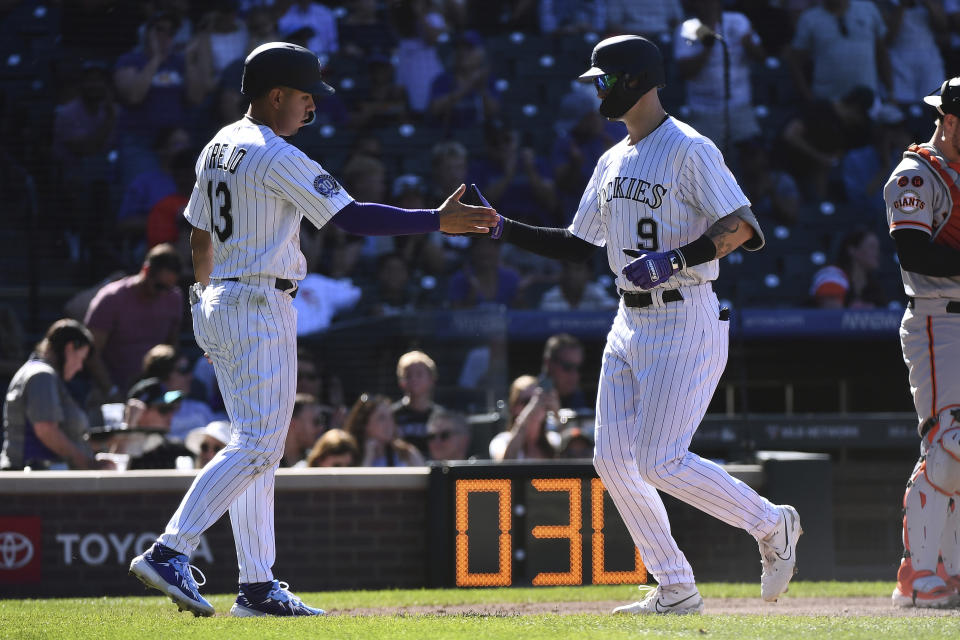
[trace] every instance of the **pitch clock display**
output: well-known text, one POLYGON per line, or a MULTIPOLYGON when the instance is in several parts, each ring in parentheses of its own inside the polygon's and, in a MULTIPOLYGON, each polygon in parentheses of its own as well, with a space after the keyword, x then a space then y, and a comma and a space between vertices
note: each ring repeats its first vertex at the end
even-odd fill
POLYGON ((542 586, 645 583, 647 576, 642 560, 600 479, 596 477, 592 465, 580 464, 495 465, 448 467, 433 477, 444 485, 441 492, 448 506, 446 524, 432 542, 439 543, 440 569, 434 571, 434 583, 463 587, 527 585, 542 586))

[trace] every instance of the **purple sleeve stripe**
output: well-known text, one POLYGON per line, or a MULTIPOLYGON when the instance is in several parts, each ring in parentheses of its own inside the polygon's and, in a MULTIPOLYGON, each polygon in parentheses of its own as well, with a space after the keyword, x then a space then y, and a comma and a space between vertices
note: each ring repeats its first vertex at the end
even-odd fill
POLYGON ((404 209, 377 203, 363 203, 354 201, 344 207, 332 218, 332 222, 339 228, 352 234, 368 236, 387 236, 426 233, 439 230, 440 226, 438 210, 416 209, 404 209))

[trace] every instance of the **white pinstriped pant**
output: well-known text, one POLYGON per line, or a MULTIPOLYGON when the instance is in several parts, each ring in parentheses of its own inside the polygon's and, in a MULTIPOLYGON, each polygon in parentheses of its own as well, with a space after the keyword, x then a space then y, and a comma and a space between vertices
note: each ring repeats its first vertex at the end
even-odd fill
POLYGON ((237 282, 214 281, 205 290, 201 301, 192 308, 196 342, 211 356, 227 413, 231 420, 231 440, 198 475, 159 539, 160 543, 190 555, 199 543, 200 536, 229 509, 237 553, 240 583, 269 581, 273 579, 272 566, 275 560, 274 513, 274 480, 293 410, 296 385, 296 312, 290 296, 274 288, 272 278, 262 278, 259 286, 237 282))
POLYGON ((743 528, 756 538, 767 536, 777 525, 780 516, 774 505, 744 483, 730 476, 723 468, 688 451, 689 444, 704 415, 726 363, 728 347, 728 322, 718 320, 719 303, 709 284, 682 288, 683 301, 663 304, 660 292, 654 292, 655 305, 641 309, 626 308, 622 301, 604 350, 598 391, 594 465, 616 505, 648 570, 660 584, 695 583, 692 568, 674 540, 659 489, 733 526, 743 528))

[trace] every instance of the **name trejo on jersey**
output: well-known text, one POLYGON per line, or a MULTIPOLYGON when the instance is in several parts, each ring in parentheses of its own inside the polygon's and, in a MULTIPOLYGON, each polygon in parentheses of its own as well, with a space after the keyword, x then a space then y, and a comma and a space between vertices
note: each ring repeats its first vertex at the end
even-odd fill
POLYGON ((652 210, 660 207, 667 189, 663 185, 656 183, 652 184, 644 180, 639 180, 633 177, 625 177, 617 176, 604 187, 600 189, 599 197, 601 202, 607 203, 616 198, 630 199, 648 205, 652 210))
POLYGON ((205 156, 204 166, 208 169, 222 169, 234 174, 248 151, 244 147, 235 147, 228 152, 232 145, 225 143, 216 143, 209 146, 205 151, 205 156))

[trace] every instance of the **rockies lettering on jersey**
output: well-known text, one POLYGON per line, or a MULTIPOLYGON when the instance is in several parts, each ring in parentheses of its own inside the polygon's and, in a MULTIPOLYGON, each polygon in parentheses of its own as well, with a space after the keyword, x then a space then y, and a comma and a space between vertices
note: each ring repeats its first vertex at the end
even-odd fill
MULTIPOLYGON (((683 246, 697 239, 718 219, 750 204, 724 162, 721 154, 714 144, 686 124, 669 117, 657 128, 634 146, 626 138, 607 151, 599 160, 570 227, 571 233, 595 245, 606 247, 610 268, 617 278, 617 286, 625 291, 637 289, 620 272, 632 258, 623 254, 622 248, 639 248, 648 251, 665 251, 683 246)), ((715 260, 687 268, 660 284, 658 288, 672 288, 700 284, 716 279, 719 272, 719 263, 715 260)))
POLYGON ((613 198, 621 198, 630 199, 648 205, 652 210, 660 207, 663 201, 663 197, 666 193, 666 188, 661 184, 653 184, 651 189, 651 183, 645 180, 624 176, 618 176, 599 191, 601 202, 609 203, 613 198))

